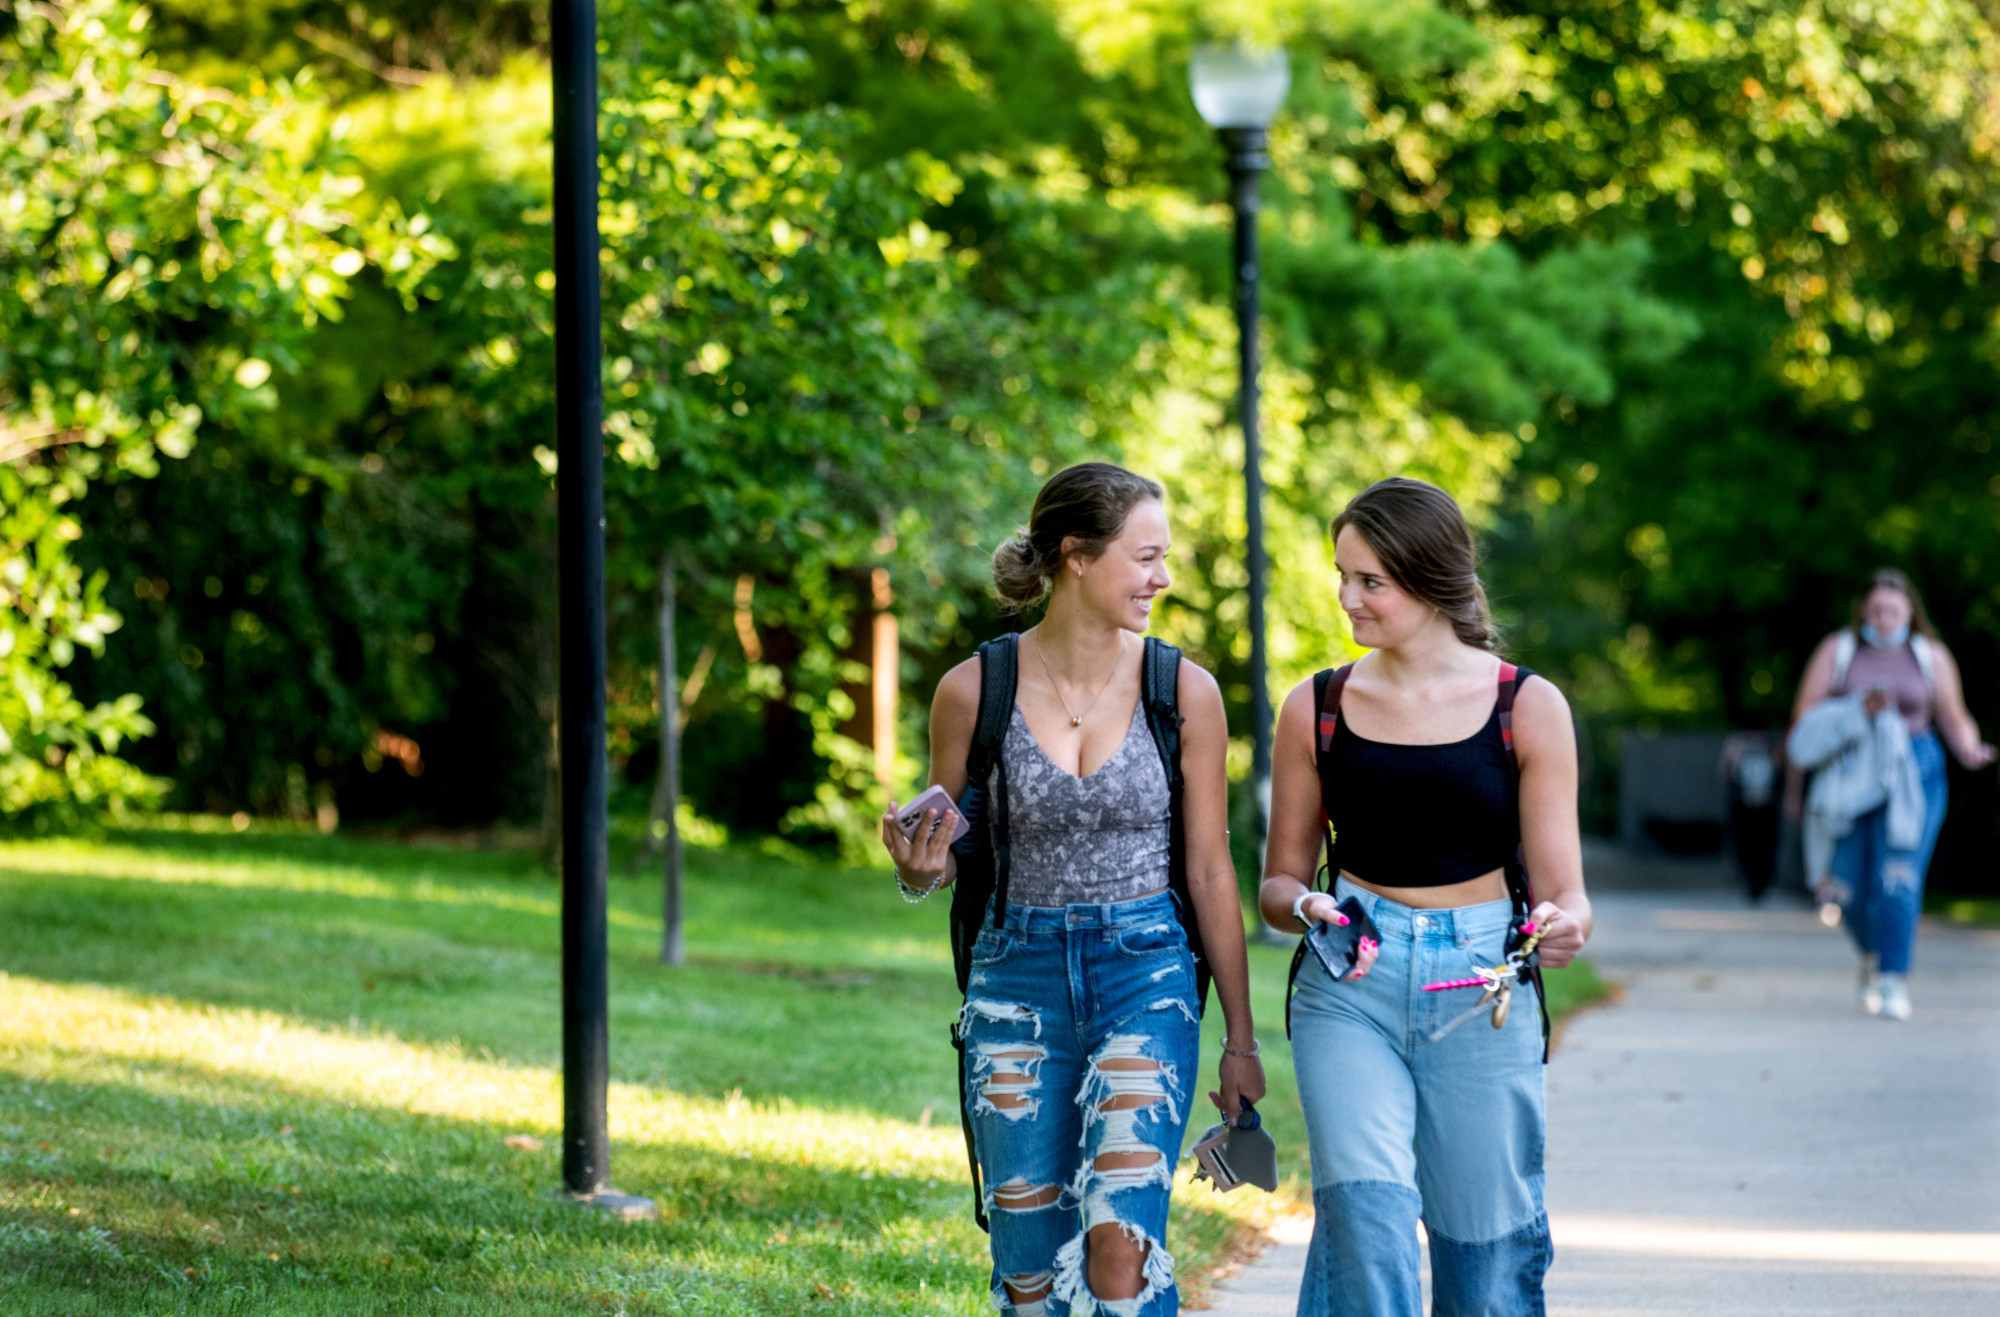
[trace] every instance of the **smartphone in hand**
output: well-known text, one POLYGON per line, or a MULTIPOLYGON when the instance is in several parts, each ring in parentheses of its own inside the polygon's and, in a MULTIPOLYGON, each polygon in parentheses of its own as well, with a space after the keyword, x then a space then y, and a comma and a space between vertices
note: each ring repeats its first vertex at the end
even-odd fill
POLYGON ((951 821, 953 830, 948 841, 955 842, 969 831, 969 825, 955 802, 942 786, 933 784, 898 812, 896 822, 906 838, 911 838, 927 812, 934 809, 951 821))
POLYGON ((1350 896, 1339 902, 1337 909, 1349 920, 1344 926, 1331 921, 1315 922, 1306 935, 1306 943, 1332 978, 1338 981, 1354 968, 1358 960, 1360 940, 1365 937, 1379 943, 1379 933, 1368 913, 1355 896, 1350 896))

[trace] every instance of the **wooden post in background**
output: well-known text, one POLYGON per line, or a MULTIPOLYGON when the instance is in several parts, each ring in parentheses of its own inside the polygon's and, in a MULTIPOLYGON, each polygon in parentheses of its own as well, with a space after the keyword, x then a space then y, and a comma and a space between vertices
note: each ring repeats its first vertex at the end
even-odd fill
POLYGON ((893 610, 893 594, 888 569, 879 567, 872 570, 871 583, 873 609, 871 663, 871 726, 876 779, 886 789, 893 785, 896 751, 897 704, 899 685, 899 641, 898 622, 893 610))

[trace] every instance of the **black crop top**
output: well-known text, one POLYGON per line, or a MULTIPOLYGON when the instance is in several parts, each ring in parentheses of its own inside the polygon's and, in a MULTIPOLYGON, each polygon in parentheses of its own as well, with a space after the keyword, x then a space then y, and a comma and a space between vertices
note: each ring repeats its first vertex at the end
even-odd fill
POLYGON ((1326 705, 1327 672, 1314 685, 1320 701, 1318 762, 1323 810, 1335 833, 1334 872, 1345 871, 1378 886, 1419 888, 1450 885, 1505 868, 1515 860, 1520 844, 1518 773, 1511 745, 1511 696, 1532 673, 1503 663, 1500 695, 1486 724, 1471 737, 1452 743, 1419 745, 1378 742, 1356 733, 1326 705))

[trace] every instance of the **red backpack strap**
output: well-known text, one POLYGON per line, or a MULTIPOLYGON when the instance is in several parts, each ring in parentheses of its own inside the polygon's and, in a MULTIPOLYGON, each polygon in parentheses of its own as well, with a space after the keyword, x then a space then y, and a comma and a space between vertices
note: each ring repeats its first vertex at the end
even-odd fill
MULTIPOLYGON (((1338 872, 1335 850, 1335 835, 1325 807, 1325 786, 1331 771, 1331 752, 1339 724, 1342 692, 1353 667, 1351 663, 1338 668, 1318 671, 1313 678, 1317 706, 1315 766, 1320 789, 1321 821, 1325 834, 1325 861, 1305 885, 1314 890, 1331 890, 1338 872), (1323 888, 1317 886, 1323 876, 1327 885, 1323 888)), ((1294 986, 1306 952, 1305 940, 1301 938, 1294 950, 1288 971, 1285 1000, 1286 1037, 1291 1037, 1292 1020, 1291 1007, 1294 986)))
MULTIPOLYGON (((1523 674, 1519 666, 1503 661, 1499 667, 1497 708, 1503 744, 1510 756, 1514 756, 1513 715, 1513 706, 1523 674)), ((1515 767, 1518 774, 1518 759, 1515 767)))
POLYGON ((1326 670, 1316 675, 1316 684, 1319 694, 1317 724, 1317 754, 1323 757, 1329 753, 1339 724, 1342 693, 1354 665, 1350 663, 1334 670, 1326 670))
POLYGON ((1322 825, 1327 833, 1328 889, 1332 886, 1333 875, 1332 862, 1334 839, 1329 815, 1325 807, 1326 787, 1332 772, 1332 748, 1339 724, 1342 693, 1354 666, 1351 662, 1337 669, 1323 670, 1315 675, 1317 706, 1315 767, 1320 789, 1322 825))

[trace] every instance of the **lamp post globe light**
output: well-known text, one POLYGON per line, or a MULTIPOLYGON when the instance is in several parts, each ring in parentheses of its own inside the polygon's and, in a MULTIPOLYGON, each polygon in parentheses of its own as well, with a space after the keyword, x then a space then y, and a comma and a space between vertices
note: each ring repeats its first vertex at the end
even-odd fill
POLYGON ((1290 85, 1289 61, 1284 52, 1236 46, 1203 46, 1196 50, 1190 68, 1190 86, 1195 106, 1222 142, 1234 216, 1234 288, 1239 337, 1239 415, 1243 435, 1246 496, 1246 550, 1249 597, 1251 717, 1253 734, 1252 782, 1256 808, 1253 849, 1261 869, 1268 830, 1271 786, 1272 728, 1267 673, 1262 496, 1259 462, 1258 317, 1259 313, 1257 240, 1258 180, 1269 165, 1267 130, 1290 85))

